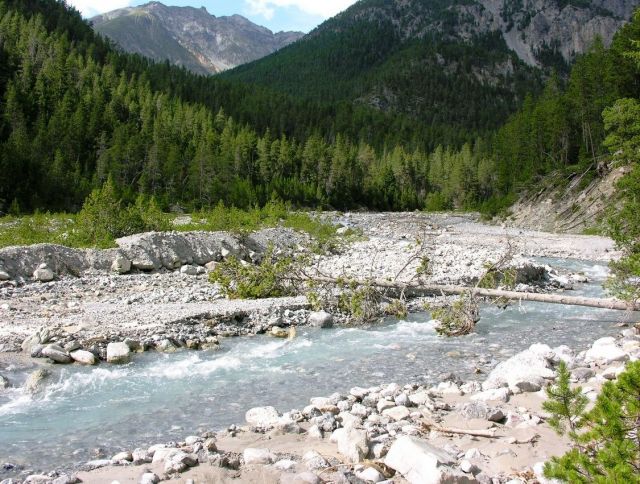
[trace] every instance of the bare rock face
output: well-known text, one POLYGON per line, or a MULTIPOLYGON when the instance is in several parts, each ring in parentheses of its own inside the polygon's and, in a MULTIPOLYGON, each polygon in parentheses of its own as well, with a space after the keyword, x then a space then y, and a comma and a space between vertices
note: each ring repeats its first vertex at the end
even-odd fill
POLYGON ((610 2, 602 0, 593 1, 578 7, 568 2, 564 5, 548 0, 527 0, 521 8, 513 8, 513 2, 506 0, 478 0, 482 8, 460 7, 460 9, 473 15, 481 31, 500 31, 507 45, 526 63, 533 66, 541 65, 541 54, 555 48, 566 61, 571 61, 577 54, 585 52, 597 37, 601 38, 606 46, 610 43, 615 33, 626 19, 630 18, 634 8, 638 5, 638 1, 620 0, 610 2))
POLYGON ((274 33, 268 29, 255 24, 240 15, 217 17, 209 14, 205 8, 180 7, 166 6, 158 2, 150 2, 142 6, 120 9, 96 17, 92 19, 95 30, 110 38, 127 51, 140 54, 158 60, 166 60, 201 74, 215 74, 266 56, 301 38, 304 34, 300 32, 284 32, 274 33))

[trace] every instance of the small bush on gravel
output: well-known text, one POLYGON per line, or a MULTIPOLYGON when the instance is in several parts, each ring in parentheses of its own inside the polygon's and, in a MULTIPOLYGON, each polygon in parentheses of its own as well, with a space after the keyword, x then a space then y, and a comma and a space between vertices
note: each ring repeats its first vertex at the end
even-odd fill
POLYGON ((296 294, 290 280, 294 262, 292 258, 275 258, 273 248, 269 248, 265 254, 261 263, 256 265, 246 263, 233 256, 218 264, 215 270, 209 277, 211 282, 220 284, 224 295, 231 299, 259 299, 289 296, 296 294))
POLYGON ((575 390, 569 388, 569 372, 561 366, 557 383, 549 393, 550 399, 545 408, 552 413, 551 425, 562 433, 567 433, 572 441, 572 449, 563 456, 554 458, 546 464, 544 472, 547 478, 576 483, 640 483, 640 362, 629 363, 625 372, 621 374, 616 382, 606 382, 591 411, 584 412, 586 403, 575 390))

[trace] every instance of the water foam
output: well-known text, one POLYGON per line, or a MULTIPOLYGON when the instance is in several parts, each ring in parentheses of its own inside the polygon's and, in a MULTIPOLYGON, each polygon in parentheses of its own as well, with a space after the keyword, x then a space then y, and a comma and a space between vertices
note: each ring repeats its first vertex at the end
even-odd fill
POLYGON ((31 395, 27 394, 21 389, 16 389, 6 392, 9 396, 10 399, 7 403, 0 405, 0 416, 13 415, 26 412, 30 406, 35 402, 31 395))
POLYGON ((205 377, 222 370, 239 368, 243 363, 239 358, 227 355, 211 360, 202 360, 198 354, 193 354, 179 361, 175 361, 170 358, 163 362, 145 370, 141 374, 147 377, 171 380, 178 380, 194 376, 205 377))

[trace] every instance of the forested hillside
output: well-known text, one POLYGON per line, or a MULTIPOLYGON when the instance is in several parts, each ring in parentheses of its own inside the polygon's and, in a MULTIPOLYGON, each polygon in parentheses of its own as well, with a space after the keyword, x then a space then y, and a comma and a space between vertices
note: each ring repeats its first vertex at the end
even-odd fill
MULTIPOLYGON (((0 136, 0 197, 4 209, 76 210, 92 188, 100 186, 110 175, 129 201, 139 192, 156 196, 162 204, 181 203, 190 207, 223 202, 240 206, 263 203, 274 194, 308 206, 323 203, 346 207, 357 203, 392 208, 405 198, 412 207, 422 205, 415 188, 408 189, 408 195, 402 195, 395 183, 389 183, 391 153, 382 159, 365 143, 369 140, 378 148, 421 138, 421 128, 398 117, 386 116, 371 109, 297 101, 281 95, 198 76, 166 64, 155 64, 140 57, 121 53, 95 35, 81 17, 54 0, 0 1, 0 29, 2 65, 0 84, 4 98, 0 136), (386 189, 380 195, 371 187, 381 183, 386 189), (366 199, 374 190, 381 201, 366 199), (220 111, 223 106, 234 117, 235 121, 220 111)), ((394 161, 406 157, 395 150, 394 161)), ((415 175, 416 184, 424 179, 415 175)))
POLYGON ((349 102, 373 107, 385 112, 404 114, 429 128, 426 148, 433 149, 437 144, 460 145, 501 126, 509 115, 521 106, 528 93, 535 96, 541 91, 544 76, 556 70, 564 76, 576 55, 587 50, 591 42, 599 36, 608 44, 613 34, 630 15, 629 2, 622 4, 611 2, 611 11, 590 0, 562 2, 547 0, 516 2, 500 0, 368 0, 358 2, 346 11, 327 21, 299 42, 261 60, 245 65, 225 74, 225 78, 244 81, 308 99, 349 102))
MULTIPOLYGON (((307 207, 391 209, 481 209, 492 214, 509 203, 518 191, 552 170, 597 173, 599 157, 607 153, 602 111, 620 97, 639 97, 638 68, 626 53, 640 37, 640 21, 636 19, 617 35, 610 50, 596 42, 589 52, 578 59, 568 78, 551 76, 540 97, 526 96, 522 109, 497 131, 475 130, 459 119, 449 134, 464 132, 464 136, 437 134, 445 124, 423 123, 410 114, 390 113, 357 103, 299 99, 286 94, 193 74, 181 69, 120 52, 95 34, 79 15, 55 0, 0 0, 0 88, 3 97, 0 122, 0 211, 78 210, 88 193, 111 177, 126 202, 135 200, 138 194, 155 197, 165 210, 175 203, 190 209, 224 203, 241 207, 263 204, 274 196, 307 207)), ((483 104, 483 96, 472 90, 464 95, 480 109, 486 104, 489 113, 501 100, 492 96, 483 104)))

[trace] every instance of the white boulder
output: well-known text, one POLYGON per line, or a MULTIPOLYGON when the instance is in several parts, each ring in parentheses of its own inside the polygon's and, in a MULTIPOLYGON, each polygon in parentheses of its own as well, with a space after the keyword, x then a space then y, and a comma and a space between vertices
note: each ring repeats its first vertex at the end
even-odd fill
POLYGON ((541 387, 544 386, 546 381, 554 379, 555 375, 551 361, 557 357, 548 345, 533 345, 528 349, 501 363, 491 372, 485 381, 482 386, 483 390, 489 390, 498 389, 507 386, 515 389, 517 385, 527 382, 541 387))
POLYGON ((117 274, 122 275, 129 273, 131 271, 132 265, 131 261, 122 255, 118 255, 113 261, 111 267, 111 271, 117 274))
POLYGON ((347 458, 347 460, 352 463, 359 463, 369 454, 369 443, 366 431, 351 427, 346 428, 340 428, 332 433, 331 440, 338 443, 338 452, 347 458))
POLYGON ((278 424, 280 420, 280 416, 277 410, 271 406, 265 407, 258 407, 248 410, 245 415, 245 419, 248 424, 256 428, 267 429, 271 428, 278 424))
POLYGON ((85 365, 91 366, 97 364, 97 359, 94 354, 88 351, 82 350, 77 350, 70 353, 71 358, 76 362, 85 365))
POLYGON ((383 415, 388 417, 395 421, 400 421, 405 419, 410 416, 410 412, 407 407, 401 406, 397 406, 395 407, 386 409, 382 413, 383 415))
POLYGON ((53 281, 55 276, 53 271, 46 264, 42 264, 33 272, 33 279, 39 282, 44 282, 42 283, 53 281))
POLYGON ((126 343, 122 342, 115 343, 109 343, 107 346, 107 363, 120 364, 127 363, 130 361, 131 353, 130 347, 126 343))
POLYGON ((248 448, 244 450, 243 455, 244 461, 246 465, 267 465, 272 463, 276 460, 276 456, 267 449, 259 448, 248 448))
POLYGON ((314 312, 309 315, 308 321, 309 325, 313 327, 324 328, 332 328, 334 320, 332 315, 324 311, 314 312))
POLYGON ((585 353, 585 363, 596 363, 606 365, 616 362, 628 361, 629 357, 627 353, 616 345, 616 340, 612 337, 609 337, 600 339, 593 343, 592 347, 585 353))
POLYGON ((477 482, 472 476, 467 476, 447 466, 456 464, 456 459, 448 453, 414 437, 404 436, 395 441, 385 458, 384 464, 400 473, 410 484, 438 484, 448 482, 466 483, 477 482))

